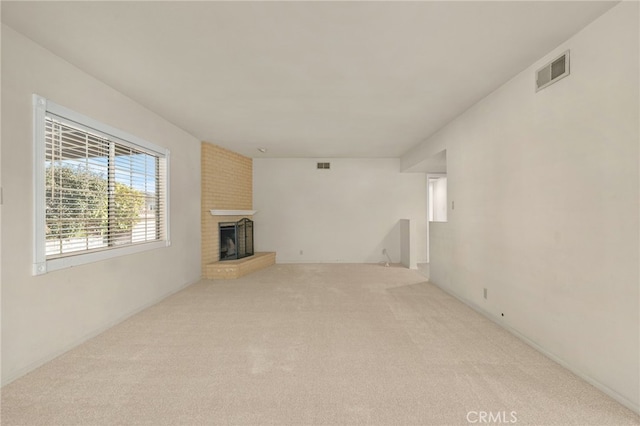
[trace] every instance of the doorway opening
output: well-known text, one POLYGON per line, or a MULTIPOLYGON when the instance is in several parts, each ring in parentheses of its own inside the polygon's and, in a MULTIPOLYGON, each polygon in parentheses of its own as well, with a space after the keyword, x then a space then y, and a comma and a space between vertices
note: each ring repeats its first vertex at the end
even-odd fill
POLYGON ((429 222, 447 222, 447 179, 446 174, 442 176, 434 177, 432 176, 428 177, 428 213, 429 217, 428 218, 429 222))
POLYGON ((427 176, 427 213, 428 213, 426 254, 428 265, 430 262, 430 228, 433 222, 447 222, 447 176, 443 173, 429 173, 427 176))

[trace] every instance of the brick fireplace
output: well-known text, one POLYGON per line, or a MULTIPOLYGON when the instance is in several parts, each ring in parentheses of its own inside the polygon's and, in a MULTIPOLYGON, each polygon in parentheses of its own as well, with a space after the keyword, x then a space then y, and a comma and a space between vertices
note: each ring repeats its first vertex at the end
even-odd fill
POLYGON ((202 271, 205 278, 234 278, 229 270, 233 265, 237 265, 238 270, 249 271, 256 270, 269 265, 275 263, 275 253, 271 253, 267 256, 259 253, 248 258, 224 262, 224 276, 212 276, 216 271, 221 270, 216 263, 220 261, 219 222, 237 222, 244 218, 253 219, 252 203, 253 197, 253 168, 252 159, 207 142, 201 142, 201 231, 202 257, 201 261, 202 271), (256 263, 247 265, 239 263, 243 261, 256 263))

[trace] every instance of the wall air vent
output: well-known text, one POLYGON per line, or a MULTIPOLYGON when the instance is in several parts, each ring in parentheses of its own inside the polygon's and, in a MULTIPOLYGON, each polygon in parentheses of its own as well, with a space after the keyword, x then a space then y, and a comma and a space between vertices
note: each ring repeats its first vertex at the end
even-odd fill
POLYGON ((541 90, 569 75, 570 71, 569 64, 569 52, 568 50, 544 66, 536 71, 536 92, 541 90))
POLYGON ((317 169, 330 169, 330 163, 328 162, 318 162, 317 165, 317 169))

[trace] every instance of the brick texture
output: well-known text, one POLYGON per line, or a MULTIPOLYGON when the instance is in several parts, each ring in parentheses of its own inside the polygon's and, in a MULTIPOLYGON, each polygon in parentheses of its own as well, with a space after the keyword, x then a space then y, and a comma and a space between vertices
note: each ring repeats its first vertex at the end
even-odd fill
POLYGON ((201 217, 202 267, 203 273, 206 277, 207 271, 206 265, 219 260, 219 246, 218 223, 223 222, 237 221, 244 217, 253 218, 249 216, 212 216, 209 211, 213 209, 230 210, 252 210, 253 195, 252 190, 252 159, 241 155, 207 142, 201 142, 201 204, 202 208, 201 217))
POLYGON ((210 279, 235 279, 275 264, 276 256, 276 252, 265 252, 263 253, 257 253, 253 256, 237 260, 233 260, 211 263, 205 266, 205 278, 210 279))

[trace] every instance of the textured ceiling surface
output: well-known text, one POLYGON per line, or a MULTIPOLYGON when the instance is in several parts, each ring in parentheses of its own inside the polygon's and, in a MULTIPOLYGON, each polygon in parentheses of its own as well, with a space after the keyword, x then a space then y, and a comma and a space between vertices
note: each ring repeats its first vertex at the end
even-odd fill
POLYGON ((2 22, 197 137, 251 157, 398 157, 584 27, 616 3, 609 2, 231 2, 2 2, 2 22))

